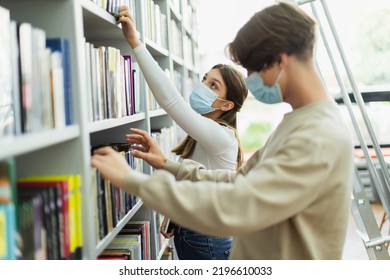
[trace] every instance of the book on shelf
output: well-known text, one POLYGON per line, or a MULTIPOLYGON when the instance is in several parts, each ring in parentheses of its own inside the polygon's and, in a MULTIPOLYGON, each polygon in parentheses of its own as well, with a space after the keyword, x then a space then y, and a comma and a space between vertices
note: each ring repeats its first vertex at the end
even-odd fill
POLYGON ((9 10, 2 7, 0 7, 0 28, 3 32, 0 32, 0 65, 1 63, 0 73, 0 138, 14 135, 14 130, 15 116, 13 100, 12 83, 12 62, 11 51, 10 14, 9 10))
POLYGON ((18 23, 18 35, 17 39, 18 43, 20 63, 20 73, 19 82, 21 114, 21 129, 23 133, 36 132, 55 127, 55 122, 54 118, 55 112, 55 108, 53 105, 53 90, 57 89, 53 86, 52 64, 51 51, 46 46, 47 39, 45 30, 33 26, 29 23, 25 22, 18 23))
MULTIPOLYGON (((67 192, 68 200, 68 217, 67 221, 69 230, 69 243, 70 259, 82 259, 83 237, 82 231, 81 208, 81 193, 80 189, 81 179, 80 175, 74 174, 65 174, 63 175, 41 175, 24 177, 18 180, 19 183, 24 182, 46 182, 54 184, 57 184, 58 182, 62 182, 62 184, 66 184, 68 188, 67 192)), ((62 202, 66 203, 66 198, 62 197, 62 202)), ((61 190, 64 190, 64 186, 62 185, 61 190)), ((66 237, 63 241, 66 242, 66 237)), ((65 231, 65 224, 64 229, 65 231)))
MULTIPOLYGON (((138 202, 138 198, 115 186, 109 181, 102 178, 99 171, 95 168, 91 168, 91 188, 93 189, 94 209, 94 217, 95 229, 97 240, 103 239, 126 215, 136 204, 138 202)), ((122 154, 122 155, 133 169, 142 170, 142 164, 139 159, 134 158, 129 151, 131 145, 127 143, 111 143, 110 146, 117 151, 122 154)), ((95 146, 91 148, 91 153, 95 149, 105 145, 95 146)))
POLYGON ((141 108, 141 90, 140 86, 143 81, 142 82, 142 77, 139 65, 137 62, 133 61, 132 66, 132 74, 131 72, 132 78, 132 93, 133 91, 132 98, 132 110, 133 114, 139 113, 142 111, 141 108))
POLYGON ((94 114, 95 116, 94 109, 93 90, 95 90, 96 89, 91 87, 93 87, 92 79, 93 81, 92 68, 92 62, 91 43, 87 42, 86 41, 85 37, 82 39, 84 40, 85 52, 85 60, 86 58, 85 64, 86 86, 86 90, 88 115, 88 121, 91 122, 94 120, 94 114))
POLYGON ((141 245, 142 251, 141 249, 142 259, 145 260, 149 260, 151 259, 150 244, 151 241, 150 236, 150 221, 135 221, 131 220, 127 222, 127 223, 122 229, 119 233, 118 236, 122 236, 121 235, 125 236, 129 234, 139 235, 140 237, 141 245))
POLYGON ((125 84, 124 89, 125 96, 124 100, 126 111, 126 115, 129 116, 135 113, 134 106, 134 84, 132 64, 132 56, 130 55, 123 55, 124 61, 125 84))
POLYGON ((16 244, 17 229, 16 210, 17 202, 15 183, 15 163, 13 159, 9 159, 0 162, 0 260, 13 260, 17 258, 16 249, 17 251, 16 244))
POLYGON ((20 135, 22 132, 22 123, 21 106, 20 83, 20 53, 18 43, 18 26, 16 21, 11 20, 10 25, 10 32, 11 36, 10 40, 11 46, 11 57, 12 61, 11 65, 12 73, 12 95, 13 111, 14 131, 14 135, 20 135))
MULTIPOLYGON (((118 234, 107 246, 106 249, 111 250, 128 250, 130 251, 131 259, 134 260, 142 260, 142 254, 141 235, 139 234, 121 234, 123 235, 118 234)), ((103 254, 105 253, 103 250, 103 254)))
POLYGON ((102 101, 101 106, 101 112, 102 118, 100 119, 107 119, 109 114, 107 109, 108 105, 107 92, 106 79, 107 81, 106 73, 106 69, 107 65, 106 60, 106 47, 104 46, 101 46, 97 47, 98 52, 99 66, 100 67, 95 70, 99 72, 99 82, 101 97, 100 97, 102 101))
POLYGON ((51 89, 50 66, 51 68, 50 58, 51 50, 46 48, 46 31, 40 28, 32 26, 32 47, 31 51, 32 61, 32 110, 33 114, 32 125, 32 130, 33 132, 54 128, 52 100, 51 89))
MULTIPOLYGON (((3 69, 9 69, 2 74, 1 85, 3 92, 0 102, 0 138, 4 135, 18 135, 25 133, 36 132, 63 126, 58 124, 60 117, 64 118, 65 110, 56 110, 58 103, 64 108, 65 101, 56 99, 60 98, 64 99, 65 90, 63 81, 58 79, 58 75, 63 75, 64 71, 62 63, 62 57, 59 63, 50 48, 46 48, 46 42, 52 40, 46 37, 46 33, 43 29, 32 26, 30 22, 22 22, 10 21, 8 25, 4 30, 9 30, 9 32, 3 32, 2 36, 7 35, 8 41, 2 38, 0 43, 4 50, 0 52, 6 54, 8 49, 7 59, 2 60, 3 69), (9 91, 5 84, 9 82, 9 91)), ((7 17, 5 15, 1 22, 3 23, 7 17)), ((70 80, 69 76, 68 85, 70 80)))
POLYGON ((101 46, 95 47, 91 42, 85 42, 86 69, 87 85, 88 108, 91 121, 114 118, 119 118, 135 114, 135 104, 136 99, 134 93, 135 82, 133 78, 133 62, 130 55, 121 55, 120 50, 110 46, 101 46))
POLYGON ((32 48, 32 24, 25 22, 19 23, 18 34, 18 39, 20 51, 20 81, 21 97, 22 129, 23 133, 30 132, 33 130, 32 125, 33 116, 32 101, 32 74, 33 70, 32 63, 32 56, 31 52, 32 48))
POLYGON ((72 89, 71 78, 70 55, 70 48, 68 39, 60 37, 61 38, 48 38, 46 41, 46 46, 51 49, 52 52, 58 52, 61 54, 61 58, 63 73, 63 84, 64 94, 65 120, 66 125, 70 125, 74 123, 73 116, 72 89))

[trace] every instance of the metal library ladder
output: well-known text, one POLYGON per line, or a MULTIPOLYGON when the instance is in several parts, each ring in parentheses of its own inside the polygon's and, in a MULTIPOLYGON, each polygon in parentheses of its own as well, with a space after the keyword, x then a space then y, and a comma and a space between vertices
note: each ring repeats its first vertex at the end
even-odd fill
MULTIPOLYGON (((389 170, 382 154, 381 149, 374 132, 370 121, 366 111, 364 101, 355 81, 344 52, 337 33, 327 5, 325 0, 302 0, 300 1, 292 1, 299 5, 310 3, 312 12, 318 23, 321 37, 324 44, 342 95, 343 101, 347 108, 357 137, 360 143, 373 186, 378 193, 380 201, 384 208, 387 215, 387 220, 390 216, 390 177, 389 170), (325 17, 329 28, 346 72, 350 84, 357 104, 360 112, 363 118, 365 127, 367 131, 377 158, 374 163, 369 153, 369 148, 364 138, 353 110, 350 98, 345 88, 343 83, 325 32, 323 28, 324 26, 317 11, 315 2, 320 2, 325 17)), ((352 197, 352 201, 351 210, 357 226, 357 231, 362 240, 370 259, 386 260, 390 259, 389 253, 386 244, 390 242, 390 236, 383 236, 374 215, 368 198, 362 183, 356 165, 353 178, 352 197)))

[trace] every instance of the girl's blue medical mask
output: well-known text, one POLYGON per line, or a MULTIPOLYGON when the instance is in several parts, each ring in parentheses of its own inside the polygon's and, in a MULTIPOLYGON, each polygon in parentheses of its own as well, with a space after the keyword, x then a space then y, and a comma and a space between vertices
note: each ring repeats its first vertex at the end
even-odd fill
POLYGON ((250 91, 258 101, 268 104, 272 104, 279 103, 283 102, 283 99, 279 84, 278 83, 283 73, 283 70, 281 70, 273 86, 266 86, 263 81, 259 73, 260 72, 255 72, 250 75, 246 80, 246 85, 250 91))
POLYGON ((195 87, 192 91, 191 96, 190 94, 189 101, 190 105, 193 109, 195 111, 200 114, 206 114, 212 112, 216 110, 216 108, 212 108, 211 106, 217 98, 218 99, 223 101, 227 101, 226 100, 218 98, 218 95, 206 85, 202 82, 195 86, 195 87))

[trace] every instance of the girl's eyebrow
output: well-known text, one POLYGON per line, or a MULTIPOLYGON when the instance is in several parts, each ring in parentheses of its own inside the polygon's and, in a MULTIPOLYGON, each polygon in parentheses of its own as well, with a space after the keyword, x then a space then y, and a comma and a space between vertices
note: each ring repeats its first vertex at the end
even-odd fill
MULTIPOLYGON (((218 82, 222 87, 222 82, 217 79, 213 77, 211 77, 212 80, 218 82)), ((208 74, 206 73, 205 72, 203 79, 207 78, 208 74)))
POLYGON ((220 82, 219 80, 215 78, 211 78, 212 80, 217 82, 222 86, 221 80, 220 82))

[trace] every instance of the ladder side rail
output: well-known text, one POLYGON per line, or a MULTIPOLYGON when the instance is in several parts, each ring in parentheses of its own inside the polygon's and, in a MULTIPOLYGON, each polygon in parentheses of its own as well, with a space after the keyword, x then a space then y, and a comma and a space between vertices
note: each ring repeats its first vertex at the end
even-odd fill
MULTIPOLYGON (((376 240, 381 242, 385 240, 382 236, 371 207, 367 195, 364 190, 363 184, 362 184, 356 167, 355 165, 353 186, 352 193, 352 198, 351 209, 357 228, 357 233, 361 238, 364 246, 365 246, 369 259, 390 259, 390 257, 386 252, 385 247, 381 244, 373 246, 367 246, 376 240)), ((352 105, 348 95, 344 88, 335 62, 327 41, 325 36, 323 40, 338 82, 343 93, 344 102, 346 105, 350 114, 355 128, 359 134, 359 139, 360 137, 364 143, 364 139, 352 110, 352 105)), ((324 33, 320 24, 321 37, 326 33, 324 33)), ((312 14, 316 14, 316 10, 314 10, 312 14)), ((320 70, 318 63, 316 67, 320 70)))
POLYGON ((355 116, 349 96, 345 89, 334 58, 328 42, 315 6, 313 3, 310 3, 313 13, 319 24, 319 30, 324 44, 334 71, 335 76, 339 85, 342 95, 344 103, 348 110, 353 126, 362 148, 365 157, 368 170, 370 172, 373 183, 377 187, 378 193, 385 209, 387 214, 390 216, 390 203, 387 190, 383 187, 382 182, 379 178, 379 176, 371 158, 368 151, 368 147, 365 141, 355 116))
MULTIPOLYGON (((331 30, 340 55, 344 65, 349 80, 351 84, 354 96, 363 117, 364 122, 369 133, 372 143, 374 149, 379 163, 382 169, 384 179, 386 184, 387 190, 390 190, 390 173, 381 151, 381 149, 370 121, 365 108, 365 104, 363 99, 361 93, 358 88, 345 54, 332 19, 327 5, 325 0, 320 0, 330 28, 331 30)), ((379 184, 380 188, 383 188, 384 193, 384 186, 381 184, 379 184)), ((310 4, 313 6, 313 3, 310 4)))

